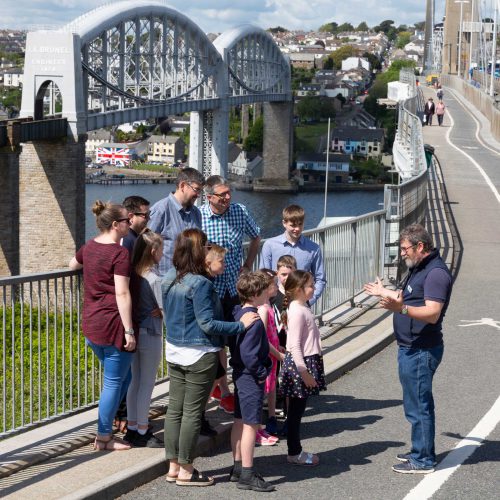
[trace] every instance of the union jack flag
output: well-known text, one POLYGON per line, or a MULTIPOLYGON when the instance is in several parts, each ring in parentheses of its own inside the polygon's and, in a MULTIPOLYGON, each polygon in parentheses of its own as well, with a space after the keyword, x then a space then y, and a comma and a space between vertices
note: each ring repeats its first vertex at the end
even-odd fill
POLYGON ((111 165, 124 167, 129 166, 132 154, 128 147, 102 146, 97 148, 96 155, 96 163, 100 164, 107 163, 111 164, 111 165))

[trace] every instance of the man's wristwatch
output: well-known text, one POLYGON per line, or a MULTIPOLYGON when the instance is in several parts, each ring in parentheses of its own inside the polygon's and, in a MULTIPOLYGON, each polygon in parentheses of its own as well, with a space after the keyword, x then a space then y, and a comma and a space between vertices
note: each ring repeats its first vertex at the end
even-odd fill
POLYGON ((134 329, 132 328, 128 329, 125 329, 125 334, 127 334, 132 336, 136 335, 134 333, 134 329))
POLYGON ((401 314, 406 315, 408 315, 408 307, 405 305, 403 305, 401 312, 401 314))

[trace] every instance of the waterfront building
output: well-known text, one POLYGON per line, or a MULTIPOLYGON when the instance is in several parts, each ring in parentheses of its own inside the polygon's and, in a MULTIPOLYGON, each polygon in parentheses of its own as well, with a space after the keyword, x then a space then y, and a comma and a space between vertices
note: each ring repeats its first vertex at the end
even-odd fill
POLYGON ((360 128, 347 126, 333 128, 332 132, 331 151, 369 157, 379 157, 382 153, 384 141, 384 129, 380 128, 360 128))
POLYGON ((88 137, 85 146, 85 150, 86 156, 95 157, 96 149, 97 147, 114 142, 114 136, 110 130, 102 129, 98 129, 87 132, 88 137))
POLYGON ((186 144, 180 137, 172 135, 152 135, 147 142, 147 161, 152 163, 152 161, 165 163, 164 162, 172 163, 185 161, 185 150, 186 144))
MULTIPOLYGON (((309 184, 322 183, 324 184, 326 176, 326 168, 327 162, 326 153, 309 153, 299 155, 297 159, 295 176, 303 181, 304 185, 309 184)), ((329 184, 334 184, 347 183, 349 179, 350 164, 351 156, 346 154, 330 154, 328 160, 329 184)))

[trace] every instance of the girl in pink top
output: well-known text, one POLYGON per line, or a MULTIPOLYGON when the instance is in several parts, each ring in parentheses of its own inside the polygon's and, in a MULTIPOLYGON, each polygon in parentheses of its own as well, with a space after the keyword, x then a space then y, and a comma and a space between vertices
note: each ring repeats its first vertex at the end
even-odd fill
POLYGON ((276 273, 268 268, 259 270, 268 276, 267 302, 258 308, 259 315, 266 329, 269 343, 270 357, 272 361, 272 368, 266 380, 264 390, 267 395, 268 409, 268 422, 265 431, 260 430, 257 434, 258 444, 274 444, 279 440, 270 434, 277 434, 276 405, 276 385, 277 365, 278 361, 282 362, 285 358, 279 343, 278 332, 274 317, 274 311, 272 306, 270 300, 276 296, 278 291, 276 273))
POLYGON ((287 336, 286 351, 283 367, 281 387, 284 395, 289 397, 287 420, 288 429, 287 438, 288 454, 287 461, 295 465, 314 466, 320 462, 317 455, 303 451, 300 439, 300 423, 306 407, 307 399, 310 395, 317 395, 320 390, 325 390, 326 386, 321 346, 320 333, 308 304, 314 293, 314 280, 310 273, 301 270, 290 273, 285 284, 285 299, 289 305, 284 320, 287 325, 287 336))

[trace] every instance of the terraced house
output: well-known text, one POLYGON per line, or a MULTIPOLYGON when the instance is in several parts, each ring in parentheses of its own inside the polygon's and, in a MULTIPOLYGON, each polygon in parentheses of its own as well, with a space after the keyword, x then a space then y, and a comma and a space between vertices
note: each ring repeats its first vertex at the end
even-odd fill
POLYGON ((384 130, 381 128, 360 128, 348 126, 334 128, 332 131, 331 150, 335 152, 350 154, 367 157, 376 157, 381 156, 383 150, 384 140, 384 130))

